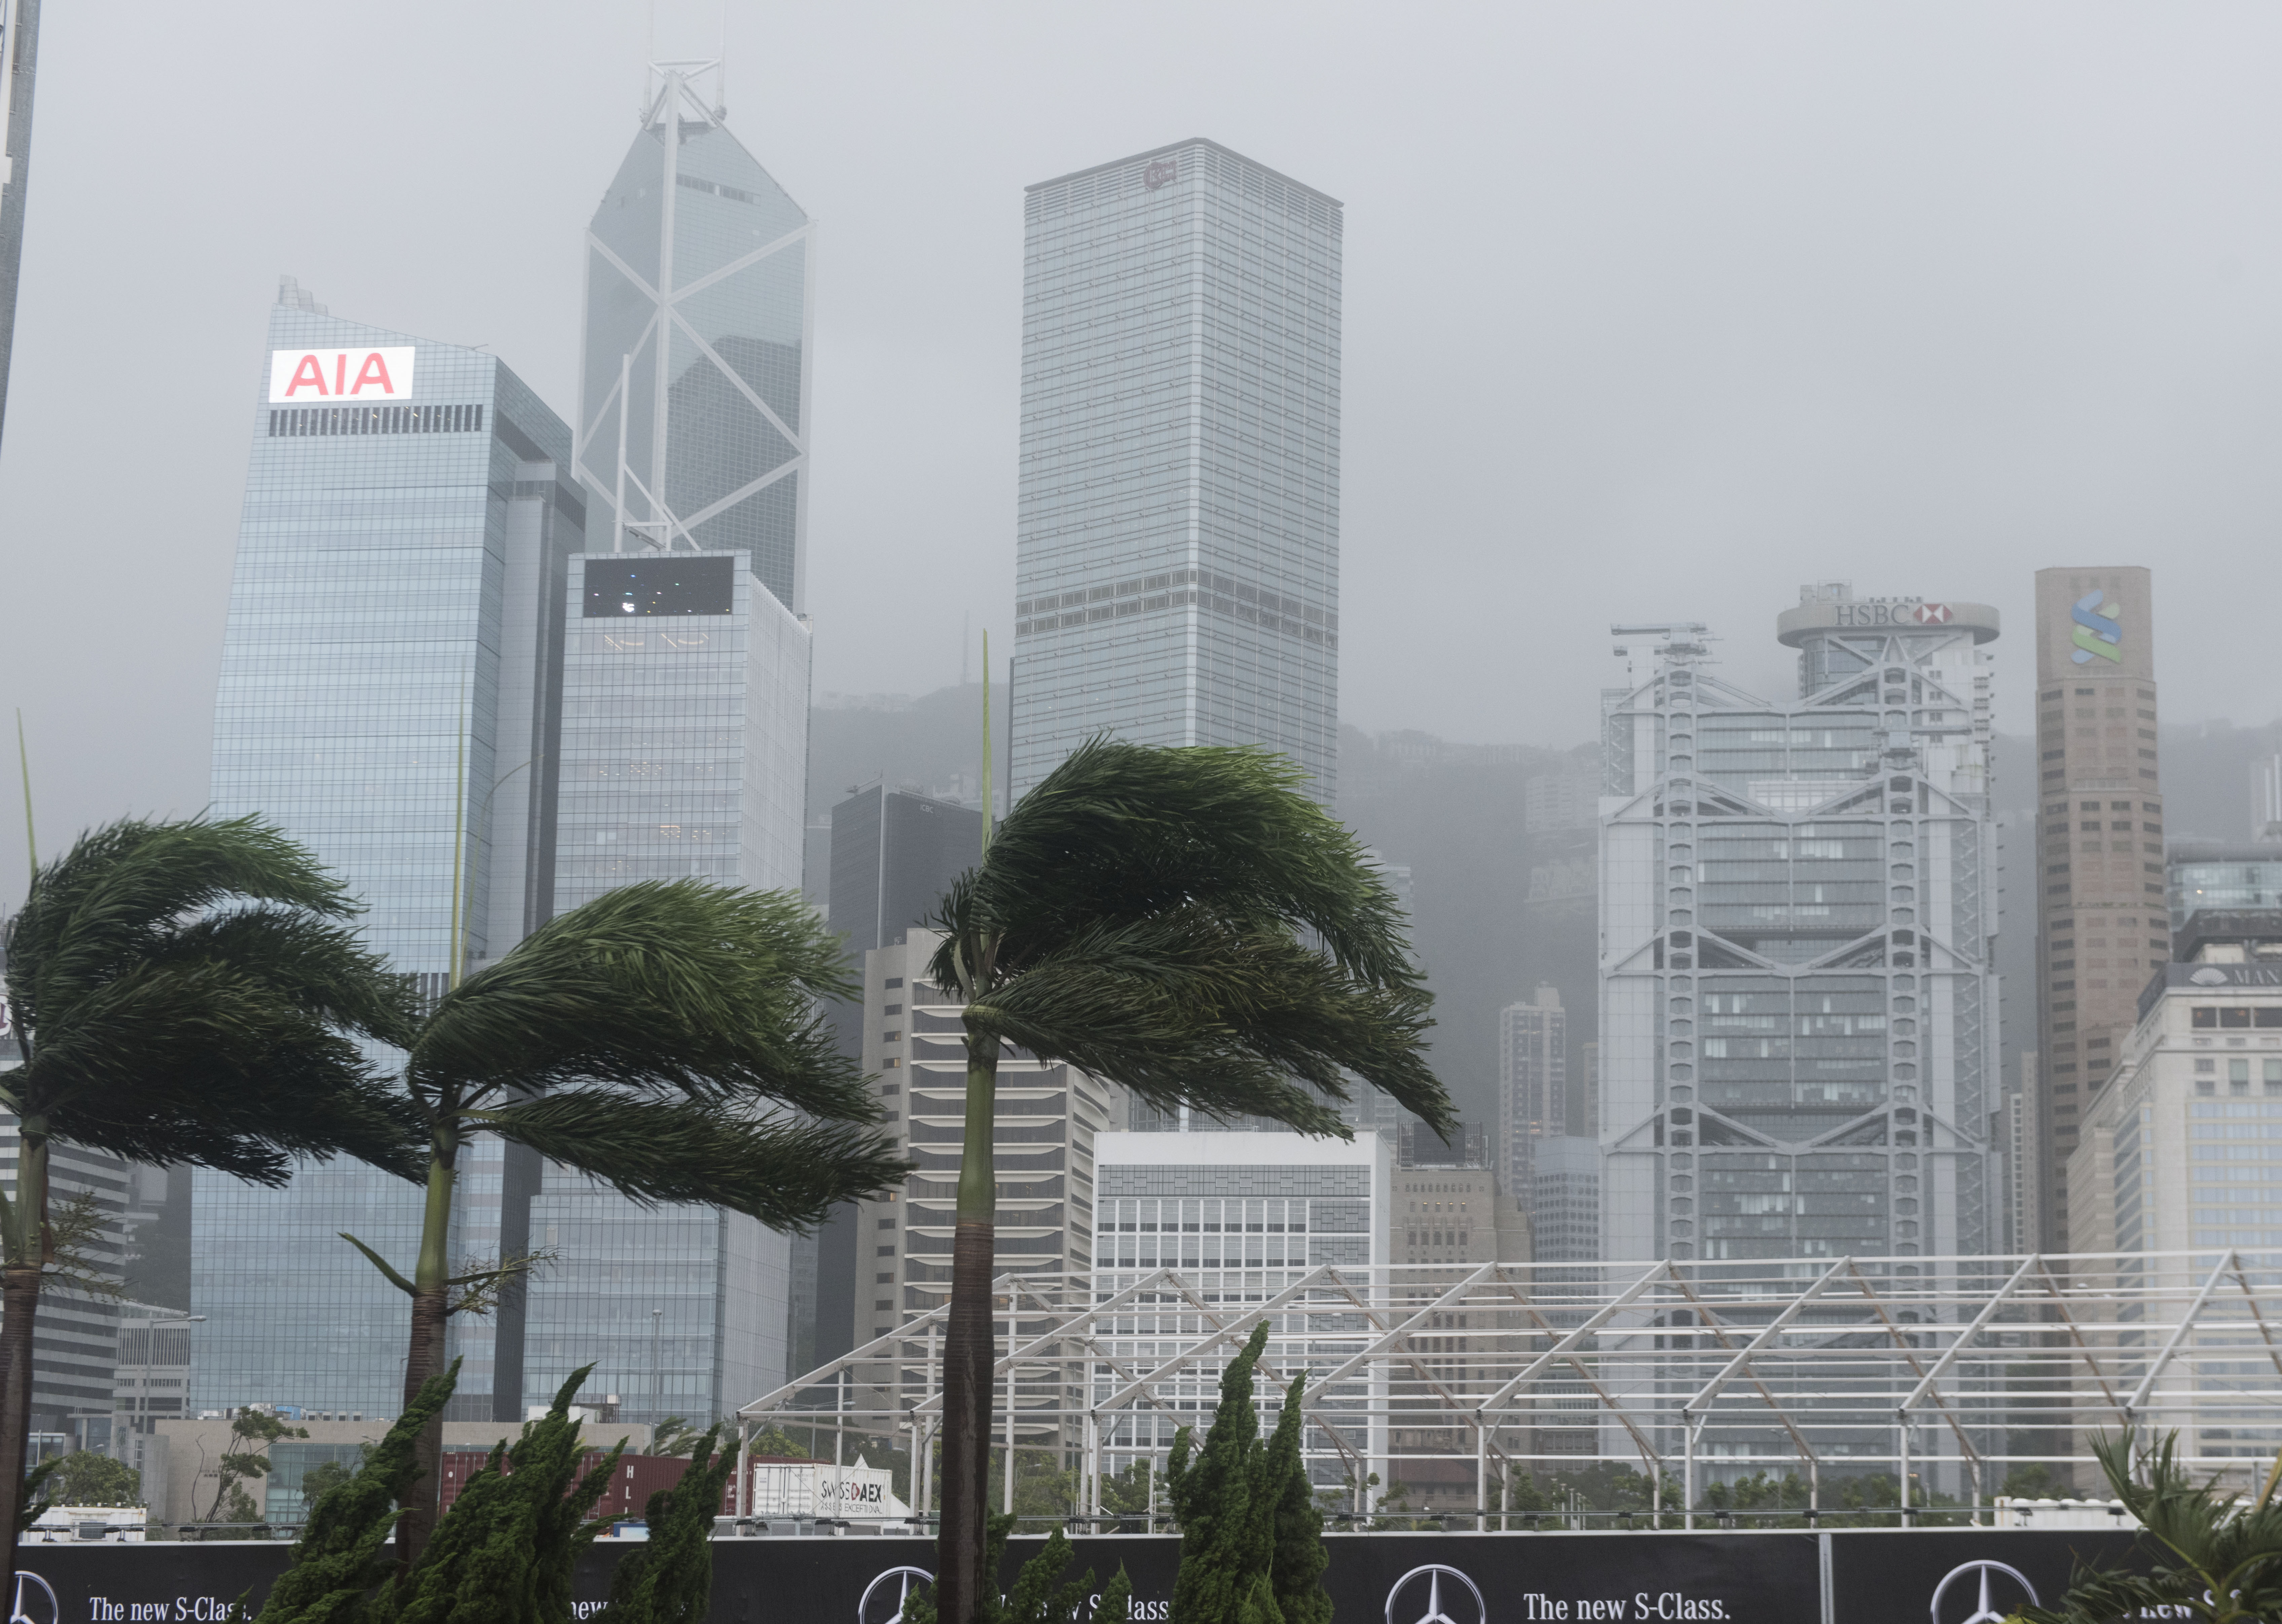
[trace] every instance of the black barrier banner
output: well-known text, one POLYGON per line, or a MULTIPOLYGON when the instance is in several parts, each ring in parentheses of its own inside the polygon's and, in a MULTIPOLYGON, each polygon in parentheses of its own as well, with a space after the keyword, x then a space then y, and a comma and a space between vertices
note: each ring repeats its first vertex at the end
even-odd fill
POLYGON ((31 1624, 144 1624, 145 1620, 170 1624, 222 1620, 242 1597, 258 1605, 290 1559, 291 1547, 283 1544, 172 1542, 147 1544, 23 1544, 19 1550, 19 1571, 12 1608, 4 1617, 31 1624))
MULTIPOLYGON (((1700 1533, 1368 1534, 1327 1535, 1327 1583, 1338 1624, 1996 1624, 2026 1600, 2055 1605, 2077 1564, 2129 1564, 2132 1536, 2101 1531, 1922 1531, 1700 1533)), ((291 1558, 284 1543, 25 1545, 19 1585, 5 1619, 28 1624, 210 1624, 243 1596, 258 1605, 291 1558)), ((933 1581, 933 1541, 851 1535, 716 1541, 710 1624, 771 1624, 796 1612, 802 1624, 894 1624, 908 1590, 933 1581)), ((1093 1569, 1095 1595, 1122 1564, 1133 1583, 1135 1624, 1169 1624, 1180 1542, 1175 1537, 1079 1537, 1067 1580, 1093 1569)), ((603 1540, 581 1565, 575 1590, 580 1619, 602 1609, 614 1566, 632 1544, 603 1540)), ((1013 1541, 1000 1578, 1007 1587, 1043 1540, 1013 1541)))
POLYGON ((1976 1620, 2002 1620, 2024 1604, 2057 1608, 2076 1565, 2147 1569, 2133 1535, 2101 1530, 1958 1530, 1857 1531, 1831 1535, 1833 1613, 1846 1624, 1972 1624, 1976 1620))
MULTIPOLYGON (((1378 1534, 1326 1536, 1330 1562, 1323 1577, 1339 1624, 1802 1624, 1820 1615, 1820 1565, 1814 1536, 1801 1534, 1526 1535, 1378 1534)), ((930 1582, 935 1549, 928 1542, 857 1538, 724 1542, 717 1547, 712 1618, 718 1624, 761 1624, 766 1599, 798 1594, 815 1624, 892 1624, 906 1587, 930 1582)), ((1133 1620, 1168 1623, 1179 1542, 1176 1538, 1079 1537, 1068 1578, 1093 1569, 1096 1593, 1122 1563, 1133 1582, 1133 1620)), ((1007 1586, 1043 1542, 1013 1541, 1000 1581, 1007 1586)))

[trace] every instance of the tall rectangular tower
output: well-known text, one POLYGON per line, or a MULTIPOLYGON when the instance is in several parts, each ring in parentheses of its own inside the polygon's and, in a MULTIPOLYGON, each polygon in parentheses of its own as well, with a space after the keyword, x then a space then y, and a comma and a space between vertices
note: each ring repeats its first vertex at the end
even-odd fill
POLYGON ((1611 696, 1605 711, 1601 905, 1602 1237, 1608 1258, 1723 1259, 1937 1255, 1987 1252, 1995 1236, 1990 1115, 1997 1094, 1996 867, 1990 784, 1991 671, 1978 646, 1998 636, 1998 612, 1983 604, 1854 597, 1843 584, 1809 587, 1779 622, 1780 640, 1800 650, 1800 697, 1767 701, 1733 688, 1708 669, 1706 628, 1694 624, 1618 629, 1655 649, 1647 680, 1611 696))
POLYGON ((2038 997, 2046 1160, 2040 1171, 2042 1247, 2064 1252, 2070 1230, 2067 1171, 2091 1095, 2113 1070, 2138 1017, 2138 994, 2169 956, 2155 680, 2153 672, 2151 577, 2144 567, 2050 568, 2036 574, 2039 821, 2037 844, 2038 997))
MULTIPOLYGON (((271 314, 268 351, 250 408, 252 445, 217 698, 212 790, 214 815, 264 814, 315 852, 369 907, 359 924, 371 946, 439 992, 454 972, 509 949, 551 902, 552 728, 559 696, 549 624, 585 517, 567 475, 570 431, 494 356, 332 317, 289 281, 271 314)), ((408 1185, 351 1162, 310 1167, 279 1192, 196 1173, 192 1307, 200 1315, 192 1409, 282 1402, 391 1415, 401 1403, 404 1299, 336 1233, 347 1230, 403 1267, 418 1247, 421 1196, 408 1185)), ((454 1256, 522 1251, 536 1158, 482 1139, 467 1150, 454 1256)), ((522 1309, 510 1303, 491 1318, 454 1317, 452 1350, 467 1356, 452 1417, 502 1421, 520 1416, 522 1309)))
POLYGON ((1499 1013, 1500 1086, 1495 1149, 1491 1162, 1503 1191, 1527 1208, 1533 1179, 1533 1155, 1541 1139, 1583 1130, 1570 1124, 1565 1016, 1556 988, 1541 984, 1532 999, 1514 1001, 1499 1013))
POLYGON ((1027 191, 1023 387, 1011 779, 1019 796, 1085 740, 1102 733, 1147 744, 1261 744, 1287 754, 1310 774, 1317 799, 1331 801, 1336 771, 1342 209, 1338 201, 1206 140, 1194 139, 1035 185, 1027 191))

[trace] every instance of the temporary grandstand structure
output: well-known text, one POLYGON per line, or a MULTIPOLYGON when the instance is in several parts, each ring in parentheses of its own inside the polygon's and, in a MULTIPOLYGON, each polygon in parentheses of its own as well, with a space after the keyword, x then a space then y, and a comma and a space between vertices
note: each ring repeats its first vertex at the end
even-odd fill
MULTIPOLYGON (((1712 1484, 1753 1473, 1797 1474, 1817 1513, 1837 1478, 1883 1474, 1895 1482, 1903 1521, 1940 1498, 1980 1516, 2014 1465, 2087 1464, 2092 1434, 2127 1427, 2179 1434, 2183 1465, 2263 1480, 2282 1438, 2282 1262, 2222 1249, 2191 1253, 1518 1264, 1124 1269, 999 1278, 998 1423, 1010 1447, 1057 1449, 1078 1472, 1077 1519, 1099 1516, 1102 1478, 1140 1457, 1161 1457, 1177 1428, 1209 1419, 1222 1364, 1262 1317, 1271 1327, 1260 1386, 1271 1426, 1282 1386, 1304 1367, 1310 1473, 1370 1512, 1362 1485, 1429 1460, 1471 1468, 1474 1525, 1492 1527, 1503 1483, 1601 1461, 1643 1472, 1659 1509, 1676 1485, 1678 1521, 1692 1527, 1712 1484)), ((940 1418, 940 1308, 744 1407, 742 1436, 827 1395, 834 1427, 928 1457, 940 1418)), ((923 1473, 912 1499, 923 1517, 933 1488, 923 1473)))

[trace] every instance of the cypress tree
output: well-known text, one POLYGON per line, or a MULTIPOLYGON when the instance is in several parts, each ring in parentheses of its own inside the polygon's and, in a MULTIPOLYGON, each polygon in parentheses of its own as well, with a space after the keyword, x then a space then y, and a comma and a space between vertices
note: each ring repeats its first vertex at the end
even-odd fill
POLYGON ((402 1603, 392 1624, 566 1624, 572 1617, 572 1566, 601 1529, 585 1518, 611 1481, 625 1446, 623 1440, 583 1479, 577 1472, 581 1451, 578 1424, 568 1416, 571 1398, 593 1367, 576 1371, 559 1390, 546 1418, 527 1425, 511 1449, 502 1440, 485 1467, 470 1478, 402 1586, 402 1603))
POLYGON ((1304 1369, 1295 1377, 1287 1392, 1278 1425, 1267 1449, 1264 1474, 1273 1516, 1271 1577, 1276 1601, 1284 1624, 1331 1624, 1333 1606, 1320 1578, 1329 1561, 1323 1542, 1323 1519, 1309 1481, 1301 1451, 1305 1426, 1300 1405, 1307 1378, 1304 1369))
POLYGON ((1168 1465, 1168 1488, 1184 1539, 1171 1615, 1182 1624, 1280 1624, 1272 1589, 1264 1588, 1273 1558, 1273 1495, 1262 1478, 1262 1447, 1253 1395, 1254 1370, 1265 1348, 1269 1327, 1263 1319, 1222 1374, 1219 1403, 1202 1449, 1191 1463, 1188 1428, 1177 1433, 1168 1465))
MULTIPOLYGON (((1060 1530, 1054 1530, 1042 1551, 1024 1565, 1010 1596, 1000 1596, 996 1582, 1016 1519, 1012 1514, 991 1514, 987 1535, 984 1594, 979 1597, 978 1624, 1077 1624, 1096 1576, 1091 1568, 1079 1579, 1055 1589, 1054 1584, 1073 1559, 1069 1542, 1060 1530)), ((939 1618, 935 1586, 912 1590, 904 1603, 899 1624, 936 1624, 939 1618)), ((1103 1596, 1098 1620, 1122 1619, 1129 1612, 1130 1581, 1122 1566, 1103 1596)))
POLYGON ((395 1508, 419 1476, 416 1443, 430 1418, 441 1411, 454 1389, 461 1363, 456 1358, 447 1370, 430 1379, 354 1475, 324 1493, 311 1509, 291 1566, 276 1582, 255 1618, 257 1624, 381 1624, 390 1611, 375 1589, 390 1577, 394 1561, 385 1544, 400 1513, 395 1508))
POLYGON ((626 1554, 613 1576, 608 1607, 599 1617, 608 1624, 702 1624, 708 1613, 712 1571, 711 1535, 726 1481, 737 1461, 734 1451, 713 1454, 721 1429, 717 1426, 704 1433, 693 1449, 688 1469, 676 1486, 650 1495, 644 1508, 649 1539, 626 1554))
POLYGON ((1128 1624, 1130 1616, 1131 1583, 1127 1571, 1122 1563, 1116 1573, 1105 1588, 1092 1615, 1091 1624, 1128 1624))

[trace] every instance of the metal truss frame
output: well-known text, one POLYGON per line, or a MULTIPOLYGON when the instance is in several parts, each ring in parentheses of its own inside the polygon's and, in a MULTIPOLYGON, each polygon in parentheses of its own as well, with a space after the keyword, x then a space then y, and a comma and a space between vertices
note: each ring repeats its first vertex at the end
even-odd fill
MULTIPOLYGON (((1643 1472, 1658 1510, 1671 1485, 1691 1527, 1710 1484, 1761 1472, 1804 1472, 1809 1508, 1818 1511, 1831 1476, 1882 1475, 1897 1486, 1904 1518, 1940 1496, 1978 1511, 2014 1465, 2084 1462, 2092 1434, 2125 1426, 2180 1434, 2179 1457, 2191 1468, 2262 1476, 2282 1447, 2282 1254, 2192 1253, 1526 1264, 1321 1265, 1308 1270, 1147 1270, 998 1277, 997 1418, 1006 1447, 1054 1450, 1077 1468, 1081 1518, 1102 1514, 1102 1482, 1118 1463, 1162 1457, 1175 1426, 1209 1424, 1221 1370, 1257 1324, 1270 1325, 1259 1394, 1271 1420, 1281 1388, 1306 1371, 1307 1455, 1319 1482, 1347 1484, 1358 1515, 1372 1510, 1362 1484, 1429 1476, 1484 1528, 1501 1518, 1499 1487, 1525 1475, 1609 1463, 1643 1472)), ((746 1405, 739 1413, 741 1457, 762 1426, 795 1420, 928 1457, 941 1424, 940 1341, 948 1309, 940 1306, 746 1405)), ((740 1471, 740 1509, 750 1512, 751 1472, 740 1471)), ((921 1473, 914 1509, 926 1515, 932 1486, 921 1473)))

